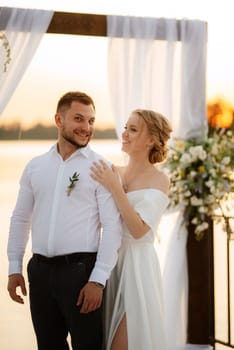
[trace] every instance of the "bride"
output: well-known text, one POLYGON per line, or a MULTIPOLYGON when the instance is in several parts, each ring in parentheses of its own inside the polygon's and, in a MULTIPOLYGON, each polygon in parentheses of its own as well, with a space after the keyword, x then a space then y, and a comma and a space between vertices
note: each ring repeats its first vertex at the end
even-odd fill
POLYGON ((107 188, 112 194, 123 219, 123 239, 119 254, 118 262, 107 284, 105 302, 105 350, 163 350, 167 349, 164 325, 164 318, 161 275, 158 258, 154 246, 154 235, 162 215, 168 204, 169 179, 156 165, 166 159, 168 149, 167 145, 172 129, 167 119, 159 113, 149 110, 138 109, 132 112, 126 124, 122 137, 122 150, 128 154, 128 164, 123 167, 112 166, 112 170, 105 162, 93 163, 91 170, 91 177, 107 188))

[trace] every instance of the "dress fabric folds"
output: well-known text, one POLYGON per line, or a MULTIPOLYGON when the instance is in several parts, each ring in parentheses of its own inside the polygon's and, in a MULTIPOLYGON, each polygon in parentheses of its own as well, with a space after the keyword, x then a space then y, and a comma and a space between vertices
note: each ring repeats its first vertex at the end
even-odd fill
POLYGON ((154 189, 143 189, 130 192, 127 195, 130 202, 142 219, 151 228, 141 239, 134 239, 129 232, 126 226, 123 223, 123 240, 119 252, 118 262, 112 273, 107 285, 105 299, 105 340, 106 338, 105 350, 109 350, 117 328, 125 313, 126 314, 128 341, 128 350, 164 350, 167 348, 164 321, 163 299, 162 284, 160 266, 154 244, 155 233, 161 217, 169 201, 167 196, 161 191, 154 189))

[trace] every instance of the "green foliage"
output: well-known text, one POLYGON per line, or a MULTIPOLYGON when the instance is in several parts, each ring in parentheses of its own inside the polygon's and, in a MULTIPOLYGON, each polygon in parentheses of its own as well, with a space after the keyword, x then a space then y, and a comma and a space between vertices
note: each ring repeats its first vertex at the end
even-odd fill
POLYGON ((81 175, 76 172, 74 172, 74 173, 71 178, 70 176, 69 179, 70 182, 67 188, 67 195, 70 196, 72 190, 75 188, 76 182, 78 182, 79 178, 79 175, 81 175))

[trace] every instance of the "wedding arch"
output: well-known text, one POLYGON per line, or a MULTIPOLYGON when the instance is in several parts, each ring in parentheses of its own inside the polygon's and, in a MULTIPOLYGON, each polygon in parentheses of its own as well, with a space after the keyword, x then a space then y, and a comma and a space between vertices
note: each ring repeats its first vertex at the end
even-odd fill
MULTIPOLYGON (((207 129, 206 118, 206 60, 207 24, 200 20, 131 17, 72 13, 0 7, 0 30, 4 31, 8 39, 11 50, 11 61, 6 72, 0 76, 0 114, 11 97, 33 56, 42 38, 45 33, 100 36, 108 37, 108 70, 110 97, 112 104, 118 136, 130 111, 136 108, 148 108, 157 110, 166 115, 172 123, 174 136, 185 139, 197 136, 207 129)), ((166 212, 161 222, 159 231, 160 243, 155 245, 160 257, 163 277, 167 330, 170 334, 169 350, 185 349, 187 340, 187 315, 188 291, 186 245, 188 232, 183 223, 182 211, 178 208, 166 212)))

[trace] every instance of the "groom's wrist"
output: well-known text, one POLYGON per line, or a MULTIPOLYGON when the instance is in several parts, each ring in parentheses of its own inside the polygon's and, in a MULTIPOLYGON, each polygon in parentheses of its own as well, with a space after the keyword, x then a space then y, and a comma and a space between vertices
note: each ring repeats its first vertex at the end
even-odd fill
POLYGON ((93 282, 96 286, 102 289, 104 289, 104 285, 98 282, 93 282))

